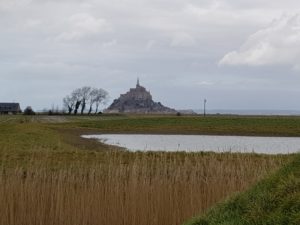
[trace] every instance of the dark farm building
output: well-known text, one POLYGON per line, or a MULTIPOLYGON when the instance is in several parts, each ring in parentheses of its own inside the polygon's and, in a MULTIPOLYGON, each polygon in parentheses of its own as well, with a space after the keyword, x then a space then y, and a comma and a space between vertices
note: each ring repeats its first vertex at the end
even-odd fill
POLYGON ((21 112, 20 104, 18 103, 0 103, 0 114, 16 114, 21 112))

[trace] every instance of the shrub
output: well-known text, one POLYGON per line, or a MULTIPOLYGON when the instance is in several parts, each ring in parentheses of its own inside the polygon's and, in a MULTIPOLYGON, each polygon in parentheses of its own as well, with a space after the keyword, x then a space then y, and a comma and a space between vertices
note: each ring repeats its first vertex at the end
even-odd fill
POLYGON ((35 115, 35 113, 32 108, 31 106, 27 106, 24 111, 23 114, 26 115, 35 115))

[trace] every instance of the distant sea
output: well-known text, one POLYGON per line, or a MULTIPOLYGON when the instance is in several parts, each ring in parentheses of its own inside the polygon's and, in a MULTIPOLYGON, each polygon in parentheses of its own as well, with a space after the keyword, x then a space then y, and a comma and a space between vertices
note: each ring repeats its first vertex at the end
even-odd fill
MULTIPOLYGON (((224 114, 241 115, 300 115, 300 110, 237 110, 225 109, 227 110, 221 109, 215 109, 211 110, 207 110, 206 113, 209 114, 224 114)), ((193 111, 199 114, 203 114, 203 109, 194 109, 193 111)))

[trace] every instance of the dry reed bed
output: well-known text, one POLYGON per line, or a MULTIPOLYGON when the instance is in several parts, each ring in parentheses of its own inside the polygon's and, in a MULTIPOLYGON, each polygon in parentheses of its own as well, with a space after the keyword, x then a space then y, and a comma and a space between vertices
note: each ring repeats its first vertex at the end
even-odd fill
POLYGON ((74 162, 63 168, 54 169, 44 160, 34 165, 24 167, 20 166, 8 169, 3 164, 0 173, 0 224, 11 225, 128 225, 178 225, 195 215, 198 215, 225 197, 235 192, 244 190, 259 179, 278 168, 287 160, 287 156, 264 156, 245 154, 217 154, 207 153, 203 154, 163 153, 118 153, 114 152, 105 154, 101 163, 74 162))

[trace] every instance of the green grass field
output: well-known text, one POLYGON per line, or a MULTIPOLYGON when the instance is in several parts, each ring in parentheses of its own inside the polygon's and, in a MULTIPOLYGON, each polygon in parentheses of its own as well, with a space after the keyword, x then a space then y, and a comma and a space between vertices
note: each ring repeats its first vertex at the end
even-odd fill
POLYGON ((88 117, 83 117, 79 119, 70 117, 73 122, 69 125, 85 128, 95 128, 104 132, 149 133, 170 133, 193 134, 206 134, 229 135, 246 135, 269 136, 300 136, 300 117, 266 117, 250 116, 246 117, 230 116, 218 116, 196 117, 156 116, 149 116, 147 117, 143 116, 137 117, 139 116, 120 116, 118 117, 105 117, 95 120, 88 117))
POLYGON ((152 153, 132 153, 99 143, 94 140, 82 139, 79 135, 98 133, 146 133, 244 135, 269 136, 300 136, 300 117, 210 116, 206 117, 188 116, 132 116, 126 115, 106 116, 41 116, 0 116, 0 197, 0 224, 35 224, 37 220, 41 224, 100 224, 179 225, 193 217, 198 218, 187 224, 241 224, 237 221, 244 221, 249 224, 273 224, 276 218, 282 222, 284 210, 292 210, 293 214, 287 214, 293 223, 298 221, 299 173, 295 173, 300 158, 296 155, 272 155, 216 153, 166 153, 162 152, 152 153), (281 188, 291 194, 283 196, 277 191, 281 188), (267 178, 251 189, 252 186, 263 178, 267 178), (277 170, 285 165, 287 169, 283 169, 274 175, 277 170), (263 210, 268 210, 264 218, 263 210), (75 206, 76 210, 67 210, 75 206), (219 202, 219 206, 213 206, 219 202))

